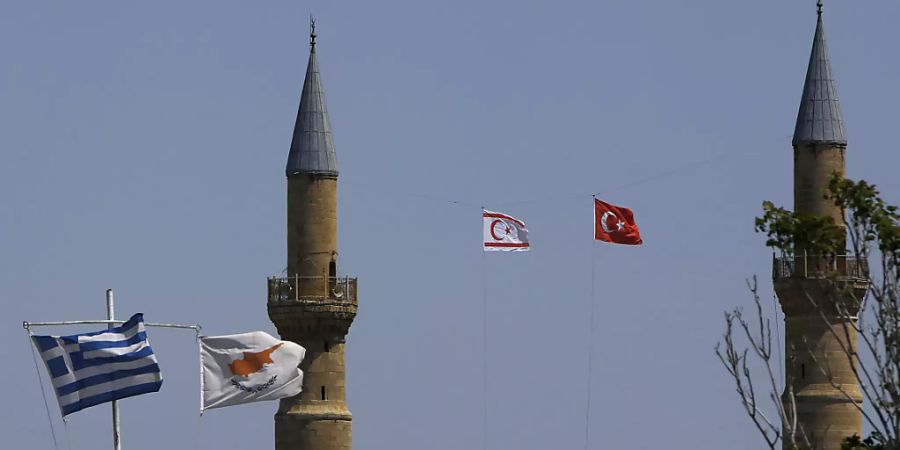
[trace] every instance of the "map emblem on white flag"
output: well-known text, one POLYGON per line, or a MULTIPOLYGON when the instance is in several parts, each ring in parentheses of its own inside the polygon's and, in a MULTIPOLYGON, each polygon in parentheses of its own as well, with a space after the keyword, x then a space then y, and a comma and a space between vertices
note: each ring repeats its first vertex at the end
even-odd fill
POLYGON ((506 214, 483 210, 483 251, 528 251, 530 248, 528 237, 528 232, 524 222, 506 214))
POLYGON ((264 332, 258 331, 249 333, 221 336, 201 336, 202 390, 202 410, 258 401, 273 400, 297 395, 302 391, 303 373, 298 367, 305 355, 305 349, 296 343, 279 340, 264 332))

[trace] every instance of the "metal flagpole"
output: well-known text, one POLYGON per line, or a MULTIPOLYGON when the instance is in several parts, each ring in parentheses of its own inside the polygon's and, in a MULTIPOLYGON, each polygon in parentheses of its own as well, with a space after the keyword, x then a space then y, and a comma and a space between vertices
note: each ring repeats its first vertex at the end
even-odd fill
MULTIPOLYGON (((590 302, 589 325, 587 375, 587 389, 585 413, 585 440, 584 449, 588 450, 590 446, 590 433, 592 381, 593 359, 594 319, 595 313, 595 243, 592 239, 590 247, 590 275, 591 279, 590 288, 590 302)), ((592 237, 593 239, 596 228, 596 196, 592 194, 592 237)))
MULTIPOLYGON (((52 326, 75 325, 95 324, 122 325, 127 321, 121 320, 73 320, 71 321, 65 321, 23 322, 23 326, 25 329, 29 329, 34 326, 52 326)), ((201 329, 201 325, 186 325, 163 323, 154 323, 146 322, 143 324, 147 327, 172 328, 185 329, 191 329, 196 331, 199 333, 201 329)))
MULTIPOLYGON (((483 406, 483 450, 487 450, 488 446, 488 350, 488 293, 487 289, 488 275, 487 268, 486 251, 482 247, 483 285, 482 319, 483 325, 483 356, 482 360, 483 384, 482 400, 483 406)), ((485 209, 482 205, 482 213, 485 214, 485 209)))
MULTIPOLYGON (((112 407, 113 435, 114 450, 121 450, 120 429, 120 420, 118 400, 112 400, 112 407)), ((107 320, 111 321, 115 320, 114 313, 114 297, 112 289, 106 289, 107 320)), ((114 328, 116 326, 112 323, 108 323, 108 329, 114 328)))
POLYGON ((204 411, 205 405, 204 392, 205 388, 204 379, 204 368, 203 359, 202 342, 200 332, 198 327, 196 338, 198 350, 199 369, 200 405, 200 416, 202 416, 204 411))
MULTIPOLYGON (((106 294, 107 320, 84 320, 62 321, 32 322, 24 321, 23 328, 31 333, 31 327, 36 326, 55 326, 74 325, 97 324, 106 324, 108 329, 114 328, 116 326, 125 323, 125 321, 115 319, 114 308, 114 298, 112 289, 107 289, 106 294)), ((120 419, 118 400, 112 400, 113 432, 114 450, 121 450, 120 419)), ((143 324, 148 327, 191 329, 197 333, 197 340, 199 344, 201 325, 186 325, 167 323, 145 323, 143 324)))

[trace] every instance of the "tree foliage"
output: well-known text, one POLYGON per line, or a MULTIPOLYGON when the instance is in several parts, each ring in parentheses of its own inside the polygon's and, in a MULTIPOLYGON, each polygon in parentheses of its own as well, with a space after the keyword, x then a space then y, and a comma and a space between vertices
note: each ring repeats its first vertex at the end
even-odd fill
MULTIPOLYGON (((868 407, 857 404, 871 430, 870 435, 864 439, 854 435, 846 438, 841 445, 842 450, 900 450, 900 215, 897 207, 886 203, 875 186, 863 180, 855 181, 835 176, 830 182, 826 197, 844 212, 843 224, 836 224, 832 218, 798 213, 779 207, 768 201, 763 203, 763 215, 755 219, 755 230, 767 235, 766 245, 785 255, 808 254, 826 256, 848 252, 860 262, 861 273, 853 273, 869 282, 864 298, 853 298, 853 305, 835 305, 849 316, 858 316, 850 332, 859 333, 859 348, 843 348, 845 355, 850 361, 868 407)), ((726 314, 726 332, 716 351, 736 385, 743 406, 770 448, 775 449, 775 441, 784 441, 785 447, 811 448, 800 424, 796 423, 789 406, 775 404, 778 421, 765 416, 755 398, 760 395, 745 388, 753 385, 747 358, 752 356, 768 370, 762 375, 771 380, 772 361, 766 334, 751 335, 747 324, 737 309, 726 314), (735 344, 735 320, 740 325, 748 348, 742 351, 735 344), (780 422, 783 430, 777 433, 771 425, 780 422)), ((762 316, 754 281, 751 288, 757 308, 761 330, 765 331, 769 321, 762 316)), ((836 272, 827 275, 826 281, 837 283, 849 274, 836 272)), ((774 400, 778 394, 778 383, 768 383, 772 390, 765 396, 774 400)), ((788 405, 792 404, 791 383, 788 379, 785 395, 788 405)), ((833 387, 843 392, 844 387, 832 381, 833 387)), ((821 313, 822 320, 829 321, 827 314, 821 313)), ((809 295, 811 303, 819 308, 814 299, 809 295)), ((828 368, 819 367, 825 373, 828 368)))
MULTIPOLYGON (((870 184, 863 180, 857 182, 847 179, 833 177, 829 185, 829 197, 844 210, 850 212, 845 222, 849 229, 854 252, 868 257, 873 244, 881 254, 883 261, 892 269, 896 269, 900 264, 900 217, 897 206, 889 205, 885 203, 875 185, 870 184)), ((896 287, 896 272, 883 274, 887 276, 893 276, 894 287, 896 287)))
POLYGON ((855 434, 847 438, 841 443, 841 450, 885 450, 886 448, 884 445, 876 443, 876 441, 871 437, 862 440, 858 435, 855 434))
POLYGON ((799 254, 805 252, 817 255, 823 255, 832 254, 839 251, 845 240, 845 232, 843 228, 834 222, 834 218, 792 212, 781 207, 776 207, 771 201, 764 201, 763 206, 763 216, 755 218, 755 228, 757 232, 763 232, 767 234, 766 245, 779 251, 783 254, 799 254))

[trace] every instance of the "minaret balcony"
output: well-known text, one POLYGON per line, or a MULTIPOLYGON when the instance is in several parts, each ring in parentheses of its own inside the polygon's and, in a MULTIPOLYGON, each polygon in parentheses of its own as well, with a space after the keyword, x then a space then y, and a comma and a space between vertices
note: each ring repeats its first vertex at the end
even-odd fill
POLYGON ((291 277, 274 277, 268 278, 268 304, 312 303, 357 305, 357 278, 347 277, 303 276, 296 275, 291 277))
POLYGON ((831 316, 855 318, 869 285, 867 276, 868 272, 867 260, 849 255, 824 255, 798 254, 779 257, 773 256, 773 283, 784 313, 789 317, 816 316, 823 312, 831 316))
POLYGON ((866 260, 852 255, 813 255, 805 253, 794 255, 787 255, 777 258, 773 253, 773 278, 775 282, 793 279, 827 279, 835 277, 846 281, 857 280, 863 283, 867 282, 868 264, 866 260))

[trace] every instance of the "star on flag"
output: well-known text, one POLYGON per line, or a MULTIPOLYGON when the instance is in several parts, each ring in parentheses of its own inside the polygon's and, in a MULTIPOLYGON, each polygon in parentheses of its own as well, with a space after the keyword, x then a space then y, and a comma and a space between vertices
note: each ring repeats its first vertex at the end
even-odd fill
POLYGON ((594 236, 595 240, 613 243, 629 245, 638 245, 642 244, 642 240, 639 229, 635 221, 633 213, 630 209, 609 204, 600 200, 595 198, 594 201, 594 236))
POLYGON ((531 248, 528 239, 528 231, 525 226, 524 222, 506 214, 485 210, 483 210, 483 251, 527 251, 531 248))

